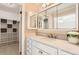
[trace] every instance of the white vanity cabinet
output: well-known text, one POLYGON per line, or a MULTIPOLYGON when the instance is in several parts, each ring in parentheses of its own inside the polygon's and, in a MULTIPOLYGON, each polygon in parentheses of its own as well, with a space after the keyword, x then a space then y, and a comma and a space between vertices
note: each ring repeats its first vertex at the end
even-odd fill
MULTIPOLYGON (((31 38, 26 42, 28 42, 27 45, 27 51, 26 49, 27 55, 72 55, 72 53, 66 52, 66 51, 61 49, 57 47, 51 46, 43 43, 35 40, 31 38)), ((40 38, 40 40, 41 40, 41 39, 40 38)))
POLYGON ((27 42, 27 47, 26 51, 27 55, 57 55, 57 49, 53 47, 51 47, 49 46, 36 41, 30 38, 31 39, 27 40, 28 44, 27 42))
POLYGON ((27 40, 27 45, 26 54, 29 55, 48 55, 46 52, 37 47, 31 44, 33 43, 34 44, 32 39, 28 39, 30 40, 27 40))
POLYGON ((41 43, 34 40, 32 42, 32 46, 34 46, 40 49, 50 55, 57 55, 57 49, 53 47, 51 47, 41 43))

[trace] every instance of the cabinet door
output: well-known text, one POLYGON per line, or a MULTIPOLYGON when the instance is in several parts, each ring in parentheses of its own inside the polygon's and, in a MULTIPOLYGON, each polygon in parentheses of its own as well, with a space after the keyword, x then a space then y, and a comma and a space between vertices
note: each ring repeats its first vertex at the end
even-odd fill
POLYGON ((60 49, 58 51, 58 55, 73 55, 60 49))
POLYGON ((32 45, 31 46, 32 41, 31 38, 28 38, 27 41, 26 53, 27 55, 31 55, 32 51, 31 53, 32 45))
POLYGON ((32 47, 32 55, 40 55, 39 50, 33 46, 32 47))
POLYGON ((37 47, 51 55, 57 55, 57 49, 53 47, 48 46, 39 42, 33 40, 32 43, 32 45, 37 47))
POLYGON ((62 4, 57 7, 58 9, 57 8, 58 12, 57 10, 58 13, 57 26, 58 29, 64 29, 67 30, 65 29, 73 30, 71 29, 76 29, 76 23, 77 25, 76 16, 76 4, 71 3, 73 4, 68 3, 70 4, 62 4))

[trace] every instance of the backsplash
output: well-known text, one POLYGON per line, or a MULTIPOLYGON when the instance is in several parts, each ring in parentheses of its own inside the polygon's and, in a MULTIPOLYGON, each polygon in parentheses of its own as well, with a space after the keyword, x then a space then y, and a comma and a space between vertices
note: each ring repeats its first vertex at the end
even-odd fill
POLYGON ((19 39, 19 31, 18 33, 19 27, 19 22, 14 20, 2 19, 0 19, 0 44, 5 43, 16 41, 19 39))
POLYGON ((47 32, 38 31, 36 35, 42 36, 46 37, 59 39, 66 40, 67 40, 67 34, 57 33, 54 32, 53 34, 53 32, 49 33, 48 32, 46 33, 47 32))

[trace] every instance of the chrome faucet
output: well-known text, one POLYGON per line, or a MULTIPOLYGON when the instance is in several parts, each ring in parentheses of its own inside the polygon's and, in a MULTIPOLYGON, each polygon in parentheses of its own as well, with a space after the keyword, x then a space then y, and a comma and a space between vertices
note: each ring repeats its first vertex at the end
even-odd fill
POLYGON ((49 34, 48 37, 51 38, 56 38, 56 35, 52 34, 49 34))

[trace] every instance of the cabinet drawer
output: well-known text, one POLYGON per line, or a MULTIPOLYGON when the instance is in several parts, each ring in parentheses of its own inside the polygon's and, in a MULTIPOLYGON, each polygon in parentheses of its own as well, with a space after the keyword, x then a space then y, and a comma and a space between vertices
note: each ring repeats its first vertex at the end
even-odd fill
POLYGON ((57 49, 53 47, 48 46, 39 42, 33 40, 32 43, 32 45, 37 47, 51 55, 57 55, 57 49))
POLYGON ((58 51, 59 56, 60 55, 73 55, 60 49, 58 51))
POLYGON ((47 53, 40 49, 34 46, 32 46, 32 55, 49 55, 47 53))

